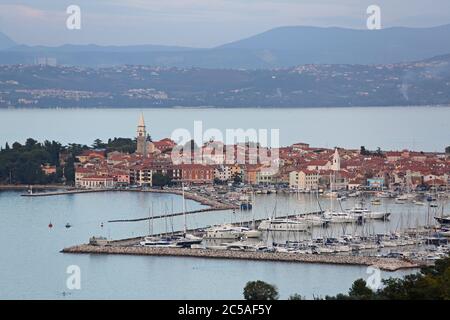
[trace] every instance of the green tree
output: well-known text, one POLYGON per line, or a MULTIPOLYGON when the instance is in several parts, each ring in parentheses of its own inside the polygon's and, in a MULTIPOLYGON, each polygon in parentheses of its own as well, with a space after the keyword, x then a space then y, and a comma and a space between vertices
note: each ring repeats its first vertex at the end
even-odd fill
POLYGON ((397 300, 450 300, 450 256, 447 257, 436 261, 434 266, 426 267, 422 269, 419 273, 408 275, 403 278, 392 278, 383 280, 383 287, 376 292, 372 292, 366 285, 365 281, 361 279, 356 280, 349 291, 349 295, 339 294, 333 297, 326 297, 326 299, 331 300, 364 299, 397 300))
POLYGON ((279 296, 277 288, 275 286, 259 280, 257 281, 251 281, 247 283, 244 289, 243 295, 246 300, 277 300, 279 296))
POLYGON ((290 295, 288 299, 289 300, 304 300, 303 297, 299 294, 295 293, 295 294, 290 295))
POLYGON ((358 299, 363 300, 367 300, 372 298, 374 293, 371 289, 367 287, 366 281, 362 279, 357 279, 353 284, 349 291, 349 297, 358 299))
POLYGON ((93 148, 96 149, 102 149, 106 148, 106 144, 100 139, 95 139, 93 144, 92 145, 93 148))
POLYGON ((360 154, 363 155, 367 155, 368 153, 368 152, 365 148, 365 146, 361 146, 360 150, 360 154))
POLYGON ((154 186, 161 187, 171 185, 172 183, 170 176, 162 174, 163 173, 153 173, 152 178, 152 185, 154 186))
POLYGON ((68 184, 74 184, 75 180, 75 168, 74 166, 75 160, 73 156, 70 156, 67 160, 64 166, 64 177, 67 185, 68 184))

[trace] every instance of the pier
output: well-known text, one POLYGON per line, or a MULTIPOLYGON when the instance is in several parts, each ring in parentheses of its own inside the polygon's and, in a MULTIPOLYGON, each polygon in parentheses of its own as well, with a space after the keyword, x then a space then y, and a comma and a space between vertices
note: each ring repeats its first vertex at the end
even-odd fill
POLYGON ((415 262, 402 259, 375 257, 340 255, 326 255, 298 254, 275 252, 262 252, 244 251, 222 250, 183 248, 155 248, 139 246, 122 246, 113 244, 106 246, 99 246, 84 244, 63 249, 62 252, 72 254, 110 254, 129 255, 152 256, 185 257, 197 258, 220 259, 250 260, 257 261, 270 261, 296 263, 308 263, 325 264, 348 265, 373 266, 386 271, 394 271, 404 269, 419 268, 421 265, 415 262))
MULTIPOLYGON (((175 194, 181 196, 183 194, 182 190, 174 189, 143 189, 145 190, 137 189, 75 189, 71 190, 63 190, 51 192, 25 193, 20 196, 27 197, 43 197, 64 195, 81 194, 87 193, 110 192, 139 192, 160 193, 175 194)), ((204 210, 204 211, 223 210, 227 210, 238 209, 239 207, 237 204, 225 201, 221 201, 209 198, 206 196, 200 195, 185 191, 184 194, 185 198, 191 200, 195 201, 210 208, 204 210)), ((197 212, 202 212, 203 209, 197 212)))

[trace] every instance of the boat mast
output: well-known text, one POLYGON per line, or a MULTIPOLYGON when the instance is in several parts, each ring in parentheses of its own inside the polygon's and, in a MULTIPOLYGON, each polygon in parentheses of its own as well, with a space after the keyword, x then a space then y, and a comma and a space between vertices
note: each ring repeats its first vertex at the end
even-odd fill
POLYGON ((183 212, 184 222, 183 235, 186 236, 187 230, 186 209, 185 206, 185 196, 184 183, 182 183, 182 199, 183 203, 182 204, 183 212))

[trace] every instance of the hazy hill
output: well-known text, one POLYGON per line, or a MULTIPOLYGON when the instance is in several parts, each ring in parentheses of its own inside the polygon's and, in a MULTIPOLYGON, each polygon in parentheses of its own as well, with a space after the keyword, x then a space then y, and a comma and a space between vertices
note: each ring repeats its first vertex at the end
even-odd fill
POLYGON ((309 64, 283 69, 250 70, 198 68, 171 68, 132 65, 102 68, 29 65, 0 65, 0 108, 19 107, 131 107, 135 108, 188 106, 245 107, 326 107, 349 106, 379 106, 450 105, 450 54, 419 62, 379 65, 319 64, 309 64))
POLYGON ((132 64, 173 67, 232 68, 254 69, 288 67, 303 64, 384 64, 413 61, 450 53, 450 24, 431 28, 408 28, 398 27, 372 31, 340 28, 327 28, 296 26, 276 28, 251 37, 209 49, 197 49, 182 47, 148 45, 128 46, 66 45, 58 47, 28 46, 16 46, 0 52, 0 64, 33 64, 39 57, 55 58, 58 64, 87 66, 92 67, 132 64))
POLYGON ((0 50, 7 49, 5 48, 10 48, 16 45, 16 43, 7 36, 1 32, 0 33, 0 50))

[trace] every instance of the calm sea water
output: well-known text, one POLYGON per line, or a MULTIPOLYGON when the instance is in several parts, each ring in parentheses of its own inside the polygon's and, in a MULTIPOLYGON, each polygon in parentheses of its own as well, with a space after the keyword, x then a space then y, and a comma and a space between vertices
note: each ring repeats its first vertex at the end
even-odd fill
MULTIPOLYGON (((355 279, 368 277, 365 267, 222 260, 186 258, 123 256, 75 255, 59 253, 62 248, 87 241, 91 235, 103 235, 113 239, 149 234, 149 222, 115 223, 106 223, 112 219, 147 217, 151 206, 155 213, 170 213, 172 209, 176 212, 181 211, 182 203, 180 197, 173 195, 129 192, 84 194, 37 198, 21 197, 18 191, 2 191, 0 195, 0 250, 2 254, 0 261, 0 298, 53 299, 98 299, 117 298, 132 299, 242 299, 242 289, 247 281, 260 279, 277 285, 282 298, 286 298, 291 294, 297 292, 308 297, 346 292, 355 279), (81 290, 67 290, 66 285, 67 276, 66 270, 71 264, 81 267, 81 290), (66 222, 72 223, 72 228, 65 229, 66 222), (53 228, 47 227, 51 221, 53 228)), ((308 195, 290 196, 261 195, 256 198, 254 211, 248 213, 214 212, 189 215, 187 220, 190 227, 202 227, 213 224, 232 221, 250 220, 254 217, 266 217, 273 214, 276 202, 278 215, 288 212, 304 212, 317 209, 317 202, 308 195)), ((374 228, 380 230, 392 230, 425 222, 427 215, 426 208, 396 205, 388 200, 381 206, 393 212, 391 222, 387 224, 380 222, 374 224, 374 228)), ((152 225, 154 232, 182 229, 183 217, 171 219, 162 219, 152 225)), ((392 273, 383 272, 383 277, 400 277, 411 271, 400 271, 392 273)), ((187 200, 187 210, 202 208, 199 204, 187 200)), ((328 232, 335 235, 353 231, 337 228, 328 232)), ((354 204, 350 200, 343 206, 350 207, 354 204)), ((325 208, 330 200, 322 200, 325 208)))
MULTIPOLYGON (((315 146, 330 147, 339 146, 353 148, 358 148, 362 145, 374 149, 378 147, 385 149, 402 149, 406 148, 427 151, 443 151, 449 143, 450 107, 367 107, 363 108, 323 108, 301 109, 205 109, 143 109, 148 130, 154 140, 170 136, 176 128, 185 128, 193 134, 194 121, 199 120, 203 122, 203 131, 209 128, 217 128, 225 135, 225 129, 280 129, 280 144, 286 145, 301 141, 315 146)), ((141 110, 135 109, 40 109, 11 110, 0 109, 0 145, 17 141, 24 142, 29 136, 39 140, 52 139, 67 143, 73 142, 91 144, 97 137, 105 140, 112 137, 134 137, 138 118, 141 110)))

